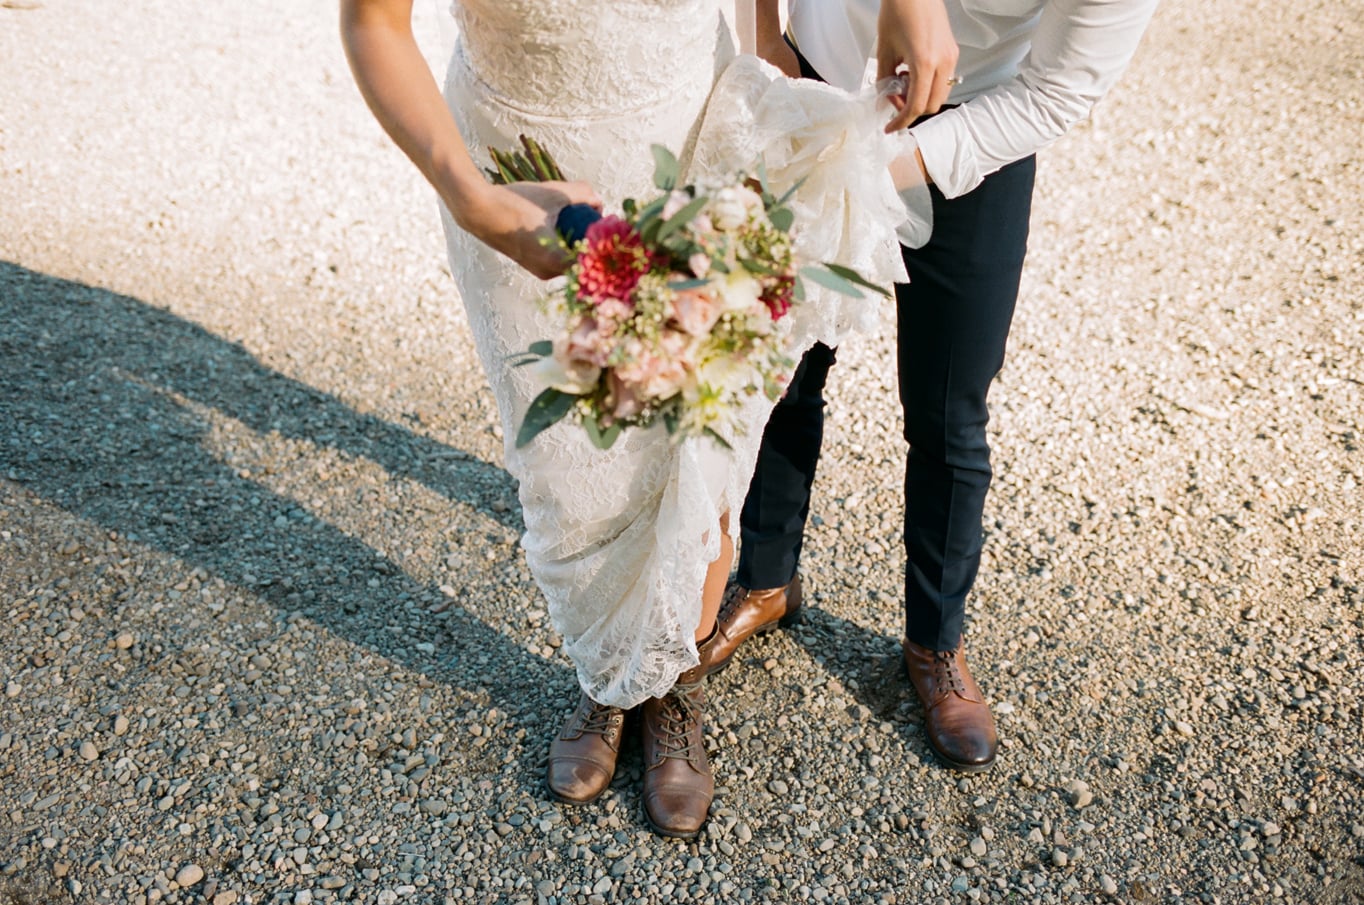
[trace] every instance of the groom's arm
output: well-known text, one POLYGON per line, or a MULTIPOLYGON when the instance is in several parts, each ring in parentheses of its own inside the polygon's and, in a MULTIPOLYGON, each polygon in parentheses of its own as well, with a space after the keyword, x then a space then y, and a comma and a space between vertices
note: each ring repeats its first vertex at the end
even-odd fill
POLYGON ((792 78, 800 78, 800 68, 795 54, 784 39, 781 25, 779 0, 754 0, 756 17, 756 48, 758 56, 779 68, 783 73, 792 78))

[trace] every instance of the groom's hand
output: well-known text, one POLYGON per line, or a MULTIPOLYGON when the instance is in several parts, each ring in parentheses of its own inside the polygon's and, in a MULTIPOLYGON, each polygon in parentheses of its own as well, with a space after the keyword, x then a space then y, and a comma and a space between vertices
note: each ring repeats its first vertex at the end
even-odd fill
POLYGON ((890 97, 898 112, 884 130, 888 133, 904 128, 916 118, 939 110, 950 92, 959 53, 942 0, 882 0, 878 19, 877 80, 903 75, 908 84, 904 95, 890 97))

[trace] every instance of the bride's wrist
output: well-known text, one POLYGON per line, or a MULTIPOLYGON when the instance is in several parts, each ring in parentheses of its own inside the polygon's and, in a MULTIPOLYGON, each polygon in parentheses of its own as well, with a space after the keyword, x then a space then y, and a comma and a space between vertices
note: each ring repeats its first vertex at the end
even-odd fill
POLYGON ((477 235, 480 227, 487 219, 487 213, 493 205, 491 197, 495 188, 481 176, 451 180, 446 187, 441 191, 441 195, 457 224, 462 228, 477 235))

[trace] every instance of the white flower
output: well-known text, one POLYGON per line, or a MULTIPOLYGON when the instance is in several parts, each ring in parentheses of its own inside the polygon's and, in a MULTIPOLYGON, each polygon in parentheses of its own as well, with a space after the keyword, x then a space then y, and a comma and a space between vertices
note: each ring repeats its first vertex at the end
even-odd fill
POLYGON ((742 359, 727 355, 722 355, 704 362, 697 368, 697 383, 703 385, 728 397, 738 395, 751 384, 752 374, 752 367, 742 359))
POLYGON ((734 231, 748 222, 750 210, 746 195, 752 195, 752 192, 741 187, 726 187, 717 192, 708 206, 709 213, 716 227, 722 231, 734 231))
POLYGON ((530 366, 536 378, 541 384, 571 395, 583 395, 594 388, 601 372, 600 368, 579 360, 566 362, 553 355, 541 357, 530 366))
POLYGON ((754 277, 740 267, 735 269, 722 280, 718 281, 717 289, 720 297, 722 310, 728 312, 742 312, 750 309, 759 303, 762 287, 754 277))

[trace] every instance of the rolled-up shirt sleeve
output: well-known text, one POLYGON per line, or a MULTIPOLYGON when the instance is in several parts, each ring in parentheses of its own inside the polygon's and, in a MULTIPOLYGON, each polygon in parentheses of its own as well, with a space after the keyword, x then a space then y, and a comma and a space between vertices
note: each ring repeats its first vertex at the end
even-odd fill
POLYGON ((1042 8, 1030 50, 1013 78, 911 128, 930 177, 945 197, 956 197, 970 191, 988 175, 1047 146, 1089 115, 1095 103, 1108 91, 1130 61, 1157 5, 1156 0, 1051 0, 1042 8))

